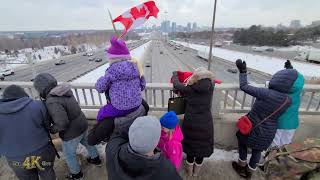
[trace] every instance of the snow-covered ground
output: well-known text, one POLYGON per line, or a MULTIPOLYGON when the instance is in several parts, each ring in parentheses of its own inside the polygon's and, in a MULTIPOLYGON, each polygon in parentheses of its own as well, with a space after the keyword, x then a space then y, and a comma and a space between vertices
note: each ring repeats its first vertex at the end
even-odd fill
MULTIPOLYGON (((270 74, 271 75, 275 73, 280 70, 282 70, 286 59, 277 58, 251 54, 224 49, 220 48, 214 48, 213 51, 214 56, 233 62, 235 62, 237 59, 241 59, 246 61, 247 62, 247 66, 253 69, 270 74)), ((306 77, 309 79, 313 77, 320 77, 320 65, 298 62, 292 62, 293 66, 306 77)), ((196 50, 201 51, 205 51, 203 52, 209 53, 209 47, 207 46, 195 44, 191 44, 183 42, 179 42, 177 41, 175 42, 196 50)))

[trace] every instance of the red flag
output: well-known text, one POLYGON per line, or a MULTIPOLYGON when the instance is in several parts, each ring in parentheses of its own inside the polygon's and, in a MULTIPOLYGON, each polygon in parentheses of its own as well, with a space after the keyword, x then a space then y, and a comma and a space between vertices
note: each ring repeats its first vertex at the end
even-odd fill
POLYGON ((123 24, 125 28, 125 33, 124 31, 123 35, 129 31, 140 26, 146 22, 150 17, 154 17, 157 18, 159 11, 159 10, 154 1, 149 1, 132 8, 124 13, 113 20, 114 24, 115 22, 119 22, 123 24))

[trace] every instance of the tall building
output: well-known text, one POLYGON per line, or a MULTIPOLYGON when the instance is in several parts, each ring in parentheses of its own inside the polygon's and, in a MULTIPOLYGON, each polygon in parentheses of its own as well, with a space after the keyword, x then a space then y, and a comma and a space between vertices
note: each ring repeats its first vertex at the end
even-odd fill
POLYGON ((171 31, 172 32, 177 32, 177 26, 176 22, 172 22, 171 31))
POLYGON ((297 29, 302 27, 301 22, 300 20, 292 20, 290 24, 290 28, 295 29, 297 29))
POLYGON ((191 30, 191 23, 189 23, 188 22, 187 27, 186 31, 188 32, 191 32, 192 28, 191 30))
POLYGON ((163 32, 167 32, 167 33, 171 31, 170 26, 170 21, 163 21, 161 24, 161 31, 163 32))
POLYGON ((192 27, 192 31, 195 32, 198 30, 197 25, 197 24, 198 23, 194 22, 192 27))
POLYGON ((318 21, 313 21, 311 25, 309 26, 313 27, 320 26, 320 20, 316 20, 318 21))
POLYGON ((183 32, 184 31, 184 27, 182 25, 178 25, 177 28, 177 32, 183 32))

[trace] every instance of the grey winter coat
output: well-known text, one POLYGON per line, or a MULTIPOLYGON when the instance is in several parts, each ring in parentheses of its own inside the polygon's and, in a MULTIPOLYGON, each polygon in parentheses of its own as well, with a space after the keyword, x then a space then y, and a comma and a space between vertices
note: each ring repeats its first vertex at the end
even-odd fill
MULTIPOLYGON (((294 82, 297 77, 296 71, 292 70, 282 70, 275 74, 270 81, 269 88, 260 88, 254 87, 248 84, 247 79, 247 73, 240 73, 240 89, 246 93, 256 98, 255 102, 251 110, 248 114, 249 119, 251 120, 254 127, 274 112, 283 105, 287 98, 289 100, 284 107, 280 111, 257 127, 253 130, 247 138, 248 147, 258 150, 264 150, 268 148, 272 142, 275 136, 277 128, 277 121, 280 115, 290 106, 291 102, 291 98, 287 94, 293 85, 294 82)), ((243 139, 243 135, 238 132, 237 135, 239 139, 243 139)))
POLYGON ((46 105, 50 115, 54 123, 51 129, 51 133, 55 133, 59 132, 59 136, 60 136, 62 140, 67 141, 75 138, 81 135, 87 130, 88 126, 87 120, 78 103, 74 97, 72 92, 70 86, 66 84, 59 85, 51 90, 46 100, 46 105))

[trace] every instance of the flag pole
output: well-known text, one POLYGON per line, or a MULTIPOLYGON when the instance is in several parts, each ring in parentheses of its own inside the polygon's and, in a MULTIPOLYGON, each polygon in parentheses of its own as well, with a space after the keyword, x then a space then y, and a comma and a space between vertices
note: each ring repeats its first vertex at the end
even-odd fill
POLYGON ((212 28, 210 42, 209 56, 208 61, 208 68, 209 72, 211 70, 212 56, 213 41, 214 37, 215 22, 216 16, 216 12, 217 0, 215 0, 214 7, 213 15, 212 28))
POLYGON ((119 36, 114 23, 113 20, 110 10, 108 9, 109 16, 113 27, 113 29, 115 32, 116 36, 119 36))

